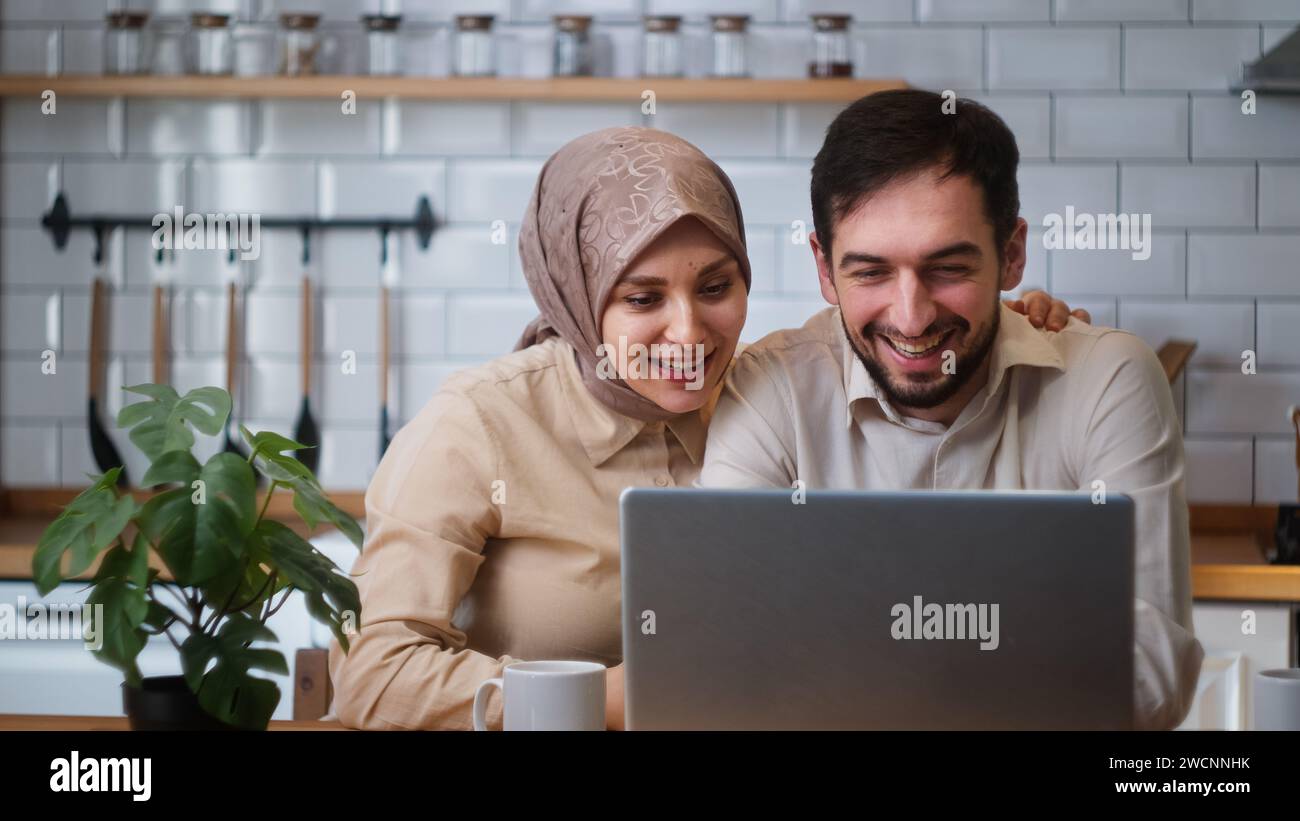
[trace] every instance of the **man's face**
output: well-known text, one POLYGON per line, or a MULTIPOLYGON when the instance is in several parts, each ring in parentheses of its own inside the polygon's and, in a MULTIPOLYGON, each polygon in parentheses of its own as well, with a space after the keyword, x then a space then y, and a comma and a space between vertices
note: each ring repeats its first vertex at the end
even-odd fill
POLYGON ((847 337, 865 367, 893 404, 906 408, 937 410, 940 416, 956 417, 946 412, 954 402, 963 405, 982 383, 970 381, 982 368, 997 332, 1000 291, 1016 288, 1024 271, 1026 224, 1022 219, 1000 255, 977 182, 960 175, 941 180, 938 167, 893 182, 835 225, 831 260, 827 260, 815 235, 812 241, 823 297, 840 307, 847 337))

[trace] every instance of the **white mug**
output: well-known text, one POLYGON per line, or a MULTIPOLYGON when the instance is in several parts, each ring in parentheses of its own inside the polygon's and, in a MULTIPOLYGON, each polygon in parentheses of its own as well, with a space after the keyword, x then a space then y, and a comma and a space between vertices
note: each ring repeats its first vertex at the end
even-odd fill
POLYGON ((1253 706, 1254 710, 1254 730, 1300 731, 1300 668, 1282 668, 1259 671, 1254 678, 1253 706))
POLYGON ((485 717, 489 687, 500 687, 504 703, 503 720, 504 730, 605 730, 606 667, 598 663, 579 661, 533 661, 512 663, 506 667, 502 678, 494 678, 482 682, 476 692, 473 709, 473 724, 476 731, 487 730, 485 717))

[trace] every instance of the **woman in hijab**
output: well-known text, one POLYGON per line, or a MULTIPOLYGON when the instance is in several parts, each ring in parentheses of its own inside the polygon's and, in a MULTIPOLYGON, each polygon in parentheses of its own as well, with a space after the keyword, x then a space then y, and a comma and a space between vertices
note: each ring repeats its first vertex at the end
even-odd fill
MULTIPOLYGON (((527 281, 542 315, 527 327, 514 353, 454 375, 392 442, 366 493, 367 542, 353 569, 361 593, 363 623, 346 656, 335 641, 329 652, 335 714, 347 726, 375 729, 469 728, 476 687, 519 659, 583 659, 607 664, 608 724, 622 727, 622 701, 618 495, 630 486, 690 487, 702 466, 707 424, 744 324, 750 276, 740 205, 728 177, 696 147, 673 135, 646 128, 612 128, 588 134, 563 146, 542 168, 521 228, 520 252, 527 281)), ((501 725, 501 701, 488 700, 488 726, 501 725)), ((1032 306, 1046 313, 1047 296, 1032 306)))

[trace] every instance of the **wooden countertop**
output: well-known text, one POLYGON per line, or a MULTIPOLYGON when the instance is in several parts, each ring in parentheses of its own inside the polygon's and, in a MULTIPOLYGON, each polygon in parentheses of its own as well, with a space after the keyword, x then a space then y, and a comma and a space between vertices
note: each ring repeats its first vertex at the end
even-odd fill
POLYGON ((1266 562, 1259 535, 1253 532, 1226 533, 1200 532, 1192 535, 1192 582, 1193 598, 1200 600, 1285 601, 1300 602, 1300 565, 1273 565, 1266 562))
MULTIPOLYGON (((43 530, 76 495, 78 491, 67 489, 7 489, 0 492, 0 580, 30 579, 32 555, 43 530)), ((268 517, 281 521, 305 537, 312 533, 303 524, 292 507, 292 493, 281 489, 276 493, 267 509, 268 517)), ((328 494, 330 499, 343 510, 358 519, 364 518, 364 492, 333 492, 328 494)), ((162 578, 170 580, 170 575, 155 555, 150 554, 150 565, 160 570, 162 578)), ((74 578, 85 579, 92 578, 100 563, 97 558, 90 568, 74 578)), ((136 489, 133 493, 141 502, 152 494, 136 489)), ((322 525, 313 532, 323 532, 331 528, 322 525)), ((259 508, 265 492, 260 490, 258 497, 259 508)))
MULTIPOLYGON (((0 714, 0 731, 126 731, 130 729, 127 718, 122 716, 29 715, 17 714, 0 714)), ((272 720, 269 725, 270 731, 344 731, 348 729, 335 720, 272 720)))
MULTIPOLYGON (((1275 506, 1218 506, 1196 505, 1191 508, 1192 593, 1196 600, 1287 601, 1300 602, 1300 565, 1271 565, 1264 559, 1276 515, 1275 506)), ((4 492, 4 506, 0 510, 0 579, 30 579, 31 557, 41 533, 62 505, 66 505, 76 493, 68 490, 8 490, 4 492)), ((268 509, 268 515, 281 518, 306 536, 291 507, 291 494, 279 491, 268 509)), ((330 493, 336 504, 358 519, 364 515, 363 493, 330 493)), ((88 578, 94 574, 94 565, 78 578, 88 578)))

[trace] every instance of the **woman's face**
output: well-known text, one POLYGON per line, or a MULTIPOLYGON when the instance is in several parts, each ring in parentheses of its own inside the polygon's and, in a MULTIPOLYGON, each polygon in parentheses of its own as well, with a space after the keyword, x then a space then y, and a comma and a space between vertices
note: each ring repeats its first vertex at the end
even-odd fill
POLYGON ((681 414, 703 407, 715 390, 733 356, 746 315, 747 293, 741 267, 729 248, 699 220, 689 216, 674 223, 638 256, 624 272, 611 293, 602 318, 602 336, 607 354, 630 388, 668 411, 681 414))

